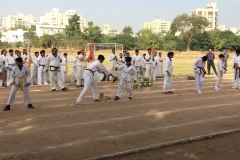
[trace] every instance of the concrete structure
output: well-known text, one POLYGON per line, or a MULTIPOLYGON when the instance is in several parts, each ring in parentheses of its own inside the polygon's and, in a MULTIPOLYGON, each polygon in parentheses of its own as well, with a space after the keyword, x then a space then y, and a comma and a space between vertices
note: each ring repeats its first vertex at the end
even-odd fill
POLYGON ((40 37, 44 35, 44 34, 53 35, 57 33, 62 33, 66 27, 67 26, 63 26, 49 25, 36 25, 36 33, 38 37, 40 37))
POLYGON ((24 42, 24 36, 23 36, 25 32, 28 32, 26 31, 21 30, 23 29, 19 29, 17 30, 9 30, 5 32, 2 32, 1 42, 15 43, 16 42, 24 42))
POLYGON ((110 25, 108 24, 104 24, 102 30, 102 34, 108 35, 110 30, 111 30, 110 25))
POLYGON ((239 30, 239 27, 227 27, 224 25, 220 25, 216 28, 222 31, 230 30, 231 31, 235 34, 238 34, 239 30))
POLYGON ((12 15, 10 15, 6 17, 2 17, 0 21, 0 22, 2 26, 5 30, 8 30, 15 27, 19 25, 25 26, 26 28, 30 28, 32 24, 33 25, 37 25, 39 24, 39 20, 32 15, 29 15, 25 16, 24 14, 20 13, 19 12, 16 16, 12 15))
POLYGON ((161 19, 156 16, 156 19, 153 21, 149 22, 145 22, 144 25, 144 29, 150 29, 154 32, 153 33, 157 34, 165 32, 168 32, 170 29, 170 23, 169 21, 165 21, 161 19))
POLYGON ((207 4, 206 8, 197 8, 190 11, 190 15, 197 15, 202 16, 207 18, 210 24, 209 25, 206 29, 207 31, 212 30, 218 27, 218 15, 217 2, 213 2, 208 4, 207 4))
MULTIPOLYGON (((67 10, 64 14, 60 13, 58 8, 53 8, 50 12, 46 12, 45 15, 40 17, 40 24, 42 25, 59 26, 65 26, 69 24, 68 20, 75 14, 77 14, 75 10, 67 10)), ((87 27, 86 21, 85 17, 84 19, 81 15, 77 15, 80 17, 80 22, 79 20, 81 32, 82 31, 87 27)))

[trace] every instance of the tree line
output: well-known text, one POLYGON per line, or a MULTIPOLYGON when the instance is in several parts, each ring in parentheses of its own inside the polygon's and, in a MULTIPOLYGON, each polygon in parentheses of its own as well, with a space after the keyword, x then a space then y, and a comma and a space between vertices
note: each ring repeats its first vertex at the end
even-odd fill
MULTIPOLYGON (((156 50, 165 50, 184 51, 188 50, 199 51, 204 51, 210 48, 217 50, 227 49, 232 51, 240 48, 240 37, 229 30, 223 31, 216 29, 209 31, 205 30, 210 24, 206 18, 200 16, 194 15, 190 16, 186 14, 182 14, 177 16, 173 21, 170 28, 170 31, 157 34, 153 33, 150 29, 144 29, 140 31, 133 36, 133 32, 132 27, 128 26, 124 27, 121 33, 117 35, 114 30, 109 31, 109 35, 103 35, 100 26, 95 26, 92 21, 88 23, 88 27, 81 33, 79 20, 80 20, 79 16, 77 15, 72 16, 69 20, 69 25, 64 29, 63 33, 59 33, 52 35, 44 35, 39 38, 34 31, 37 27, 33 26, 29 29, 23 27, 25 26, 19 26, 15 29, 21 28, 27 31, 24 35, 24 39, 31 39, 31 47, 42 48, 60 47, 79 48, 84 48, 86 44, 92 40, 96 43, 120 43, 124 45, 124 49, 127 50, 139 49, 143 50, 151 47, 153 42, 154 42, 156 50), (179 36, 174 36, 177 34, 179 36)), ((0 48, 7 48, 13 45, 5 42, 0 42, 0 48)), ((19 47, 23 45, 21 42, 17 42, 14 46, 19 47)))

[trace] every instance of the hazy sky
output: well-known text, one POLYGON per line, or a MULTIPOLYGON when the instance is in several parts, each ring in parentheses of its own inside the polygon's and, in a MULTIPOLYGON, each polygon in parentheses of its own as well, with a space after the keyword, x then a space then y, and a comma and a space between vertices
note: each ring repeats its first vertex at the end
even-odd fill
MULTIPOLYGON (((191 9, 198 8, 205 8, 208 3, 213 2, 210 0, 0 0, 1 3, 0 16, 15 15, 18 13, 31 14, 39 18, 39 16, 43 16, 45 12, 49 12, 53 8, 59 8, 61 13, 63 13, 67 10, 73 9, 77 11, 77 13, 81 15, 87 19, 87 22, 92 21, 97 25, 102 28, 103 24, 110 24, 111 29, 116 29, 121 31, 124 26, 129 26, 133 27, 134 33, 142 29, 145 22, 154 20, 156 15, 159 15, 160 18, 164 20, 171 21, 178 15, 184 13, 189 13, 191 9)), ((219 21, 218 25, 224 24, 227 26, 231 26, 236 27, 240 26, 240 0, 218 0, 219 17, 219 21)))

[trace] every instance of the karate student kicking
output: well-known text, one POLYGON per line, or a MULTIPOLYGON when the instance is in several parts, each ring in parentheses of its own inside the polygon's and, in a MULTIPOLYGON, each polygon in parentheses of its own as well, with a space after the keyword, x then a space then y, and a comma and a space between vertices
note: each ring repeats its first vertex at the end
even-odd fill
POLYGON ((226 70, 224 63, 224 58, 226 57, 222 54, 220 54, 219 57, 218 66, 217 64, 218 68, 217 70, 217 74, 218 80, 217 78, 216 84, 214 90, 217 91, 221 90, 221 86, 223 74, 227 71, 226 70))
POLYGON ((82 101, 84 97, 87 93, 90 88, 92 88, 94 102, 101 102, 102 100, 103 99, 99 99, 98 89, 96 81, 94 78, 94 72, 104 73, 105 75, 110 76, 114 78, 113 82, 115 82, 117 79, 117 77, 113 76, 104 66, 103 64, 102 64, 105 59, 106 58, 102 55, 99 55, 98 58, 98 60, 93 61, 85 70, 83 75, 84 81, 84 87, 78 98, 76 102, 76 105, 85 105, 82 101))
POLYGON ((54 78, 56 76, 58 81, 58 85, 59 85, 62 91, 66 91, 69 89, 65 87, 63 81, 60 67, 62 59, 61 58, 59 54, 58 55, 58 50, 55 48, 52 49, 52 54, 50 54, 47 58, 46 66, 47 70, 46 71, 50 70, 50 83, 51 89, 52 91, 56 91, 56 86, 54 78))
POLYGON ((38 56, 38 57, 35 61, 36 65, 38 65, 38 85, 48 85, 46 76, 47 74, 46 69, 47 71, 46 67, 46 63, 47 61, 45 55, 45 50, 41 50, 40 52, 40 56, 38 56))
POLYGON ((195 82, 198 95, 199 94, 203 93, 201 91, 201 90, 205 74, 206 74, 206 72, 204 68, 205 68, 205 65, 207 60, 207 56, 203 56, 203 57, 197 59, 194 64, 193 66, 195 78, 195 82))
POLYGON ((30 97, 28 87, 31 83, 31 79, 29 70, 23 65, 23 61, 22 58, 16 58, 16 64, 17 66, 13 68, 11 74, 10 78, 10 82, 12 86, 12 87, 9 98, 7 104, 3 110, 4 111, 9 111, 10 109, 10 105, 14 104, 15 102, 15 98, 16 92, 17 92, 19 88, 21 92, 22 90, 24 94, 24 103, 27 104, 28 104, 28 108, 34 108, 31 103, 30 101, 30 97))
POLYGON ((175 94, 171 91, 172 79, 173 63, 172 59, 174 55, 174 53, 173 52, 169 52, 167 55, 166 59, 165 60, 165 75, 163 87, 163 94, 175 94))
POLYGON ((39 52, 35 52, 35 57, 33 59, 33 65, 34 63, 33 68, 32 81, 31 79, 32 84, 37 85, 38 83, 38 64, 36 60, 37 60, 39 56, 39 52))
POLYGON ((127 95, 129 100, 132 100, 132 75, 134 75, 134 83, 136 83, 137 77, 137 72, 134 66, 132 65, 131 64, 131 60, 130 58, 126 58, 126 64, 121 65, 117 67, 116 66, 116 71, 117 70, 122 72, 120 78, 120 84, 118 90, 117 95, 114 100, 116 100, 114 101, 120 100, 122 93, 123 87, 125 86, 127 90, 127 95))

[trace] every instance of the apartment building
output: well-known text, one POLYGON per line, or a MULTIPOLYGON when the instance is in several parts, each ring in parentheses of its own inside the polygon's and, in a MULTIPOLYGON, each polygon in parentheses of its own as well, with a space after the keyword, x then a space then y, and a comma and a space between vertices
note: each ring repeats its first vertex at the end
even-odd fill
POLYGON ((207 31, 212 30, 218 27, 218 15, 217 2, 213 2, 208 4, 207 4, 206 8, 196 8, 190 11, 190 15, 197 15, 202 16, 207 18, 210 24, 209 25, 206 29, 207 31))
POLYGON ((157 34, 165 32, 168 32, 170 29, 170 22, 168 21, 163 20, 159 18, 156 15, 156 19, 153 21, 149 22, 145 22, 144 25, 144 29, 148 29, 152 30, 153 33, 157 34))

